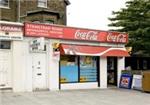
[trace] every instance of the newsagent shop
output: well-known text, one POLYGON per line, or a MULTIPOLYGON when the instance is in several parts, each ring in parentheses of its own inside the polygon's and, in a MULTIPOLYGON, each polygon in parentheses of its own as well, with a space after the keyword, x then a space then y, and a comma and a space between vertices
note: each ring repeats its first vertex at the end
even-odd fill
MULTIPOLYGON (((125 68, 124 57, 129 56, 129 55, 125 48, 125 45, 128 41, 128 35, 125 33, 96 30, 63 26, 59 25, 55 25, 34 23, 25 22, 24 25, 24 37, 22 41, 20 41, 18 49, 15 53, 20 56, 15 59, 19 61, 17 66, 16 64, 14 69, 20 70, 18 75, 15 80, 16 85, 12 85, 13 92, 24 91, 47 90, 53 90, 76 89, 83 89, 102 88, 106 88, 110 85, 118 86, 120 78, 121 72, 125 68)), ((12 69, 12 74, 14 74, 13 71, 12 69)))
POLYGON ((38 89, 42 88, 42 86, 51 90, 66 89, 76 89, 99 88, 106 88, 109 84, 118 86, 121 72, 124 68, 124 57, 129 56, 127 51, 125 49, 125 45, 128 41, 128 37, 126 33, 111 32, 105 31, 86 29, 70 27, 54 25, 39 24, 31 23, 25 23, 25 39, 29 40, 32 38, 34 43, 31 44, 31 49, 30 53, 32 53, 32 66, 34 70, 30 70, 33 74, 33 88, 38 89), (41 39, 45 41, 37 41, 41 39), (44 46, 42 51, 42 47, 40 44, 44 46), (43 71, 42 68, 46 68, 43 71))

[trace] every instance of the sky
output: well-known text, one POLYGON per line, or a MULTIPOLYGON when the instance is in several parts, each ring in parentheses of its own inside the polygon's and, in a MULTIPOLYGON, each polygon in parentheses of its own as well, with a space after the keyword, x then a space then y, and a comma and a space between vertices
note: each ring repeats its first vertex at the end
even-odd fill
POLYGON ((95 29, 102 30, 109 30, 110 28, 109 29, 108 24, 111 22, 108 19, 108 17, 112 17, 112 11, 117 11, 121 9, 119 8, 124 8, 125 6, 125 2, 128 0, 69 0, 71 4, 67 7, 67 25, 69 26, 85 28, 95 29))

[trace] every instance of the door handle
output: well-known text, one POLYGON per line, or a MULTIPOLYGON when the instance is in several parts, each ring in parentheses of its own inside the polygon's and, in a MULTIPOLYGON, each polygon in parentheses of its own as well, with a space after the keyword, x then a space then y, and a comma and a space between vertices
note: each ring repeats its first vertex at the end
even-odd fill
POLYGON ((43 74, 41 73, 37 73, 38 76, 41 76, 43 74))
POLYGON ((37 69, 40 69, 42 67, 37 67, 37 69))

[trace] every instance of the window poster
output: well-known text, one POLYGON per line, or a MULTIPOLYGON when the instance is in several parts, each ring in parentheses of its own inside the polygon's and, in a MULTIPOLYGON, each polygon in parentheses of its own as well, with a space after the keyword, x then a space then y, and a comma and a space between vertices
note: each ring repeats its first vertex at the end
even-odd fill
POLYGON ((80 56, 80 82, 93 82, 97 81, 97 74, 96 61, 96 57, 86 56, 80 56))
POLYGON ((69 65, 71 66, 61 66, 61 77, 60 80, 61 78, 60 82, 62 83, 65 83, 78 82, 78 66, 73 66, 69 65))
POLYGON ((77 57, 75 56, 61 56, 60 65, 60 75, 61 73, 60 77, 60 81, 61 83, 65 83, 78 82, 78 70, 77 61, 77 57))

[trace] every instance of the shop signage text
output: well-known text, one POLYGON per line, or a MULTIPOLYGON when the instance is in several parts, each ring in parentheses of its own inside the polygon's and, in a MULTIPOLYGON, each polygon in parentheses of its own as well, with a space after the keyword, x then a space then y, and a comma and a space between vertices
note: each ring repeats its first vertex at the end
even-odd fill
POLYGON ((9 25, 11 26, 7 25, 2 25, 1 23, 0 27, 0 31, 4 31, 15 32, 21 32, 22 31, 22 27, 16 26, 9 25))
POLYGON ((23 27, 21 26, 11 25, 5 24, 1 24, 0 27, 0 40, 23 40, 23 27))
POLYGON ((31 51, 44 51, 45 41, 46 40, 42 37, 40 38, 35 39, 30 42, 30 47, 31 51))
POLYGON ((126 33, 112 32, 102 31, 94 30, 84 29, 69 27, 60 26, 52 25, 41 24, 31 23, 25 23, 25 36, 34 37, 42 37, 53 38, 62 39, 77 40, 94 41, 98 42, 111 43, 127 43, 128 41, 128 35, 126 33))
POLYGON ((0 35, 0 40, 23 40, 23 36, 14 36, 4 35, 0 35))

